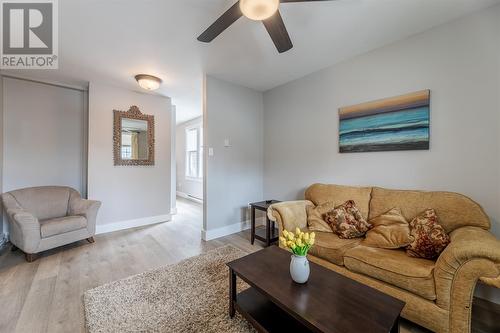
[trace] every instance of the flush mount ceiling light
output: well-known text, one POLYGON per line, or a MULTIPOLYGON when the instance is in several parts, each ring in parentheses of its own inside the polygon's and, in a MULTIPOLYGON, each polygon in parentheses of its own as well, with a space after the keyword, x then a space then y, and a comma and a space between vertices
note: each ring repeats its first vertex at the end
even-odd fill
POLYGON ((252 20, 261 21, 259 20, 264 20, 274 15, 277 11, 279 7, 280 0, 240 0, 240 9, 244 16, 252 20))
POLYGON ((151 90, 149 91, 155 90, 159 88, 162 82, 163 81, 159 78, 151 75, 144 74, 140 74, 135 76, 135 78, 138 83, 140 87, 146 90, 151 90))

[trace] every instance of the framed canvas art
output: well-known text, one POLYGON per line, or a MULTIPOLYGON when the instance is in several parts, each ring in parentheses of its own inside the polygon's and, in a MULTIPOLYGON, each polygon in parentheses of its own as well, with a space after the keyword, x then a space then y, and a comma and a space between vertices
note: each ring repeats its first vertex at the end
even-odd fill
POLYGON ((345 153, 408 150, 428 150, 430 141, 430 90, 424 90, 418 92, 371 102, 345 107, 339 109, 339 153, 345 153))

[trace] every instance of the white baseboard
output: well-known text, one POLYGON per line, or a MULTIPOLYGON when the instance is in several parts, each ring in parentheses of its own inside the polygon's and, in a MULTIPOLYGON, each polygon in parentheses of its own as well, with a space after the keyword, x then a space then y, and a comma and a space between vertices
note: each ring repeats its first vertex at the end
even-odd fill
POLYGON ((171 214, 167 214, 163 215, 155 216, 123 221, 108 224, 96 225, 96 234, 102 234, 132 228, 150 225, 170 221, 171 219, 171 214))
POLYGON ((177 191, 176 194, 178 196, 186 199, 189 200, 199 203, 203 204, 203 200, 196 198, 185 193, 180 191, 177 191))
MULTIPOLYGON (((251 224, 250 220, 242 222, 233 224, 215 229, 211 230, 202 230, 202 239, 207 241, 219 238, 240 232, 251 228, 251 224)), ((265 224, 265 218, 256 218, 256 226, 260 226, 265 224)))

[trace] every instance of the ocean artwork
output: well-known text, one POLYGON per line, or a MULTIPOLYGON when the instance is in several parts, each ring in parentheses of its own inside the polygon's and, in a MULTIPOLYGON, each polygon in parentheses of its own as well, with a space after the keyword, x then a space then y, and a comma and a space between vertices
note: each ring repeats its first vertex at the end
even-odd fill
POLYGON ((428 150, 430 139, 430 89, 405 95, 347 107, 339 108, 339 153, 386 151, 411 150, 428 150))

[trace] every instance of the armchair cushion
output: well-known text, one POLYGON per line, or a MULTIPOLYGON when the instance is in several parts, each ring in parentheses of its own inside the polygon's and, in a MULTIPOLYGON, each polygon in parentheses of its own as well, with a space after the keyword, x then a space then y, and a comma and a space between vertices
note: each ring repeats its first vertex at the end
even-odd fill
POLYGON ((45 238, 81 229, 87 227, 87 219, 82 216, 67 216, 63 217, 45 220, 40 221, 41 238, 45 238))

